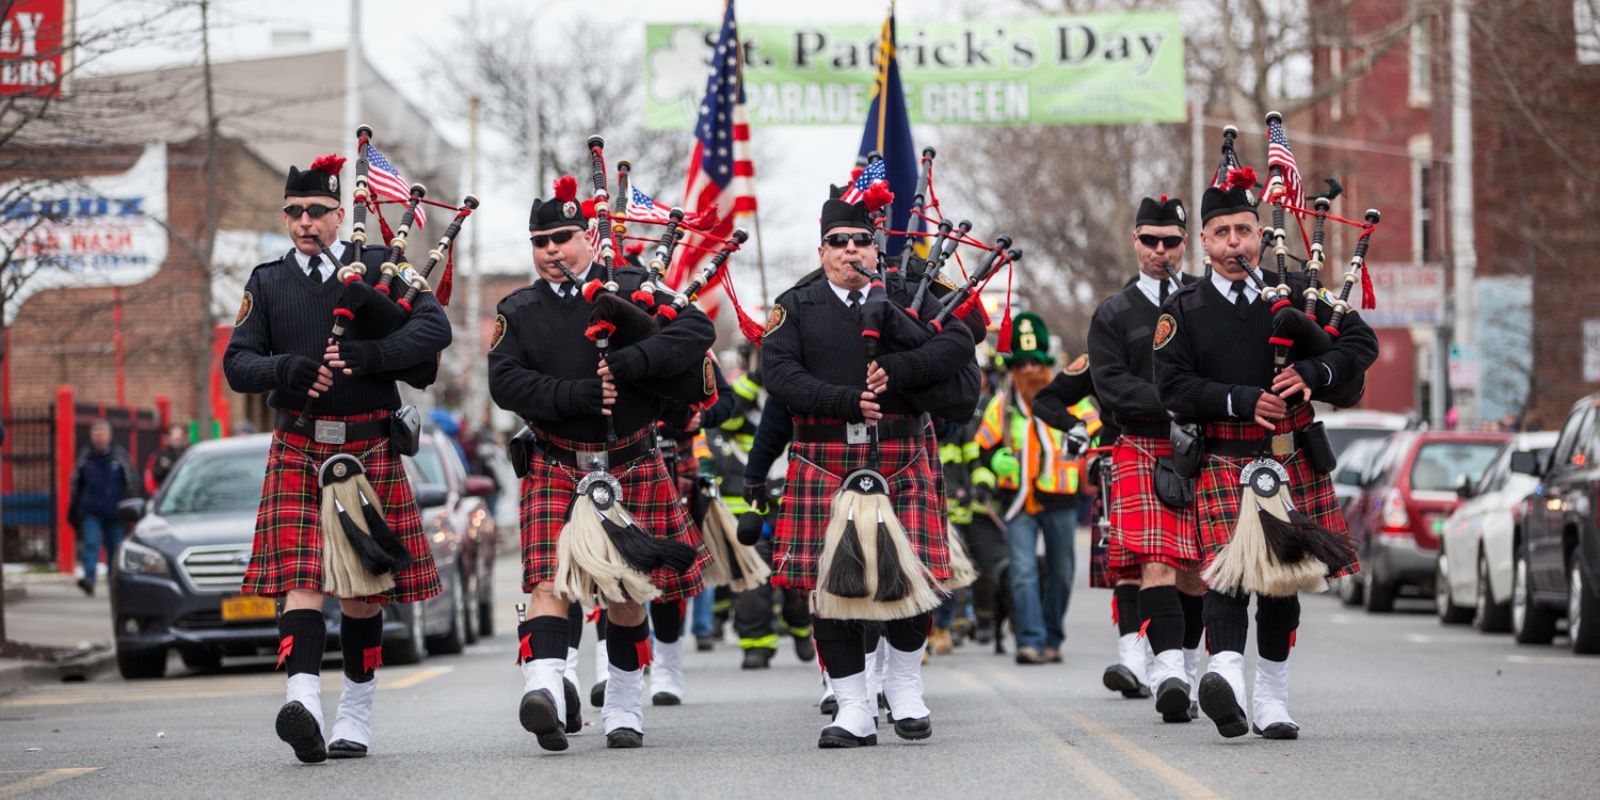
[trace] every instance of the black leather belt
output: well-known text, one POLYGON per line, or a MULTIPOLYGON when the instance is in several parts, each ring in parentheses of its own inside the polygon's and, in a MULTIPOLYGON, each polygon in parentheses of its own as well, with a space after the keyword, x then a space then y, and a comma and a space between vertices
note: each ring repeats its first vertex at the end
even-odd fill
POLYGON ((389 437, 391 421, 389 417, 351 422, 335 419, 320 419, 313 417, 303 417, 280 410, 276 415, 274 426, 277 431, 306 436, 319 443, 328 444, 342 444, 351 442, 389 437), (297 427, 296 423, 305 420, 305 427, 297 427))
POLYGON ((1206 454, 1237 458, 1250 457, 1265 454, 1280 458, 1290 456, 1296 451, 1305 447, 1303 433, 1296 431, 1259 439, 1243 440, 1225 440, 1207 436, 1205 440, 1205 450, 1206 454))
POLYGON ((925 420, 921 415, 890 420, 881 420, 874 425, 870 423, 796 423, 794 430, 794 441, 805 443, 832 443, 863 444, 870 443, 875 428, 878 441, 919 437, 925 431, 925 420))
POLYGON ((1119 421, 1122 434, 1167 440, 1171 436, 1170 422, 1145 420, 1131 420, 1124 423, 1119 421))
POLYGON ((593 450, 570 449, 541 438, 535 438, 535 447, 540 456, 548 460, 578 469, 610 468, 625 464, 655 452, 657 443, 654 436, 647 436, 629 444, 608 451, 602 443, 596 443, 593 450))

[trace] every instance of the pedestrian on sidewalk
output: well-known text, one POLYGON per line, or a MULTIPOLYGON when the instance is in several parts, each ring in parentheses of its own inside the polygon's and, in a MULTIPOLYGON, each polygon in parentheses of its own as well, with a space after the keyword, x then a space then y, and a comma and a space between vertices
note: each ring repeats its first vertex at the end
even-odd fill
POLYGON ((177 461, 187 449, 189 442, 187 428, 181 424, 171 425, 163 436, 160 449, 152 454, 147 463, 144 477, 146 494, 153 496, 165 482, 177 461))
POLYGON ((71 480, 68 520, 78 534, 78 557, 84 572, 77 585, 88 596, 93 596, 98 563, 103 548, 109 570, 121 541, 122 529, 117 514, 119 502, 129 496, 137 496, 136 475, 126 450, 113 442, 110 424, 104 419, 96 419, 90 427, 90 445, 78 457, 71 480))

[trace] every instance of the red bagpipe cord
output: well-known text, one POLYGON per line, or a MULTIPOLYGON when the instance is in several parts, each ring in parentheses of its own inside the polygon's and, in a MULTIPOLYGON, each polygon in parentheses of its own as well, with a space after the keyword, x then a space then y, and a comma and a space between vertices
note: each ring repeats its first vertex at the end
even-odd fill
MULTIPOLYGON (((1377 308, 1374 288, 1369 269, 1363 264, 1360 276, 1362 288, 1361 309, 1368 310, 1377 308)), ((1326 220, 1362 229, 1358 239, 1366 240, 1377 227, 1364 221, 1356 221, 1330 214, 1324 214, 1326 220)), ((1315 211, 1284 202, 1282 204, 1285 210, 1293 214, 1300 225, 1304 236, 1303 216, 1316 215, 1315 211)), ((1265 202, 1275 202, 1281 193, 1270 198, 1265 198, 1265 202)))

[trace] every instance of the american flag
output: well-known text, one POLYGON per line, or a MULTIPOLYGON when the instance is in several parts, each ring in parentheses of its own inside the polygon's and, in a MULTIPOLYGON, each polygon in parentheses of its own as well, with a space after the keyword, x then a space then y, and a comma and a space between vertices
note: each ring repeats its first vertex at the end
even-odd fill
MULTIPOLYGON (((369 171, 367 179, 369 187, 375 195, 403 202, 410 202, 410 184, 400 175, 398 170, 380 150, 369 142, 367 146, 367 159, 369 171)), ((417 208, 415 218, 417 228, 426 224, 426 218, 423 207, 420 203, 417 208)))
MULTIPOLYGON (((741 54, 733 0, 728 0, 695 130, 696 142, 689 166, 685 192, 685 211, 716 220, 709 233, 726 238, 733 232, 736 215, 753 213, 756 209, 748 124, 741 73, 741 54)), ((691 233, 686 239, 682 254, 667 272, 667 282, 674 287, 683 286, 702 260, 714 252, 718 245, 712 240, 691 233)))
POLYGON ((849 185, 841 198, 844 202, 853 203, 860 201, 869 187, 875 182, 887 180, 887 172, 886 161, 882 159, 872 160, 849 185))
POLYGON ((1274 117, 1268 121, 1269 144, 1267 161, 1269 169, 1274 165, 1281 166, 1286 192, 1285 202, 1296 207, 1304 207, 1303 186, 1294 155, 1291 150, 1280 119, 1274 117))

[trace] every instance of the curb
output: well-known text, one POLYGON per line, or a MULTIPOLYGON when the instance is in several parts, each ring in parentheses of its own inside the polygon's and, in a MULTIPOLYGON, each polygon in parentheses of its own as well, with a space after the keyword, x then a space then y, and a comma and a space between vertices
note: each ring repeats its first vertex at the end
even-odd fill
POLYGON ((31 685, 46 683, 81 682, 95 680, 115 670, 115 653, 108 643, 97 643, 100 648, 89 654, 59 663, 36 661, 21 661, 5 660, 10 663, 0 663, 0 694, 10 693, 31 685))

